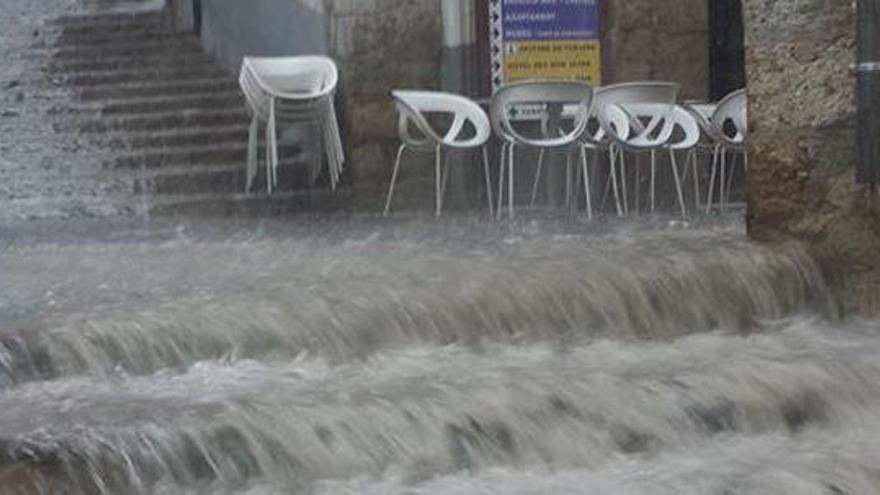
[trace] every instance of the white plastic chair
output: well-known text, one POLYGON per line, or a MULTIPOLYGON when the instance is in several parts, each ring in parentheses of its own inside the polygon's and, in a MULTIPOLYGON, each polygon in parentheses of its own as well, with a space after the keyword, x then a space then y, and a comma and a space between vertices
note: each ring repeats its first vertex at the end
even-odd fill
POLYGON ((491 134, 489 118, 478 104, 467 98, 454 94, 428 91, 399 91, 392 92, 399 114, 399 132, 402 143, 397 153, 384 212, 385 217, 389 214, 400 166, 404 153, 407 149, 416 151, 433 152, 435 156, 435 215, 439 217, 442 213, 443 201, 448 175, 448 166, 442 171, 442 154, 444 150, 481 148, 490 216, 494 214, 490 171, 486 144, 491 134), (451 117, 451 124, 445 132, 436 130, 429 122, 427 117, 431 114, 445 114, 451 117), (413 128, 419 134, 413 134, 413 128))
MULTIPOLYGON (((514 151, 516 146, 528 147, 540 150, 538 174, 536 180, 540 177, 540 170, 546 150, 574 147, 586 127, 592 101, 593 91, 591 86, 583 82, 569 81, 524 81, 503 86, 493 97, 490 111, 493 129, 503 141, 499 174, 498 203, 497 212, 500 218, 502 210, 505 171, 507 172, 508 206, 508 214, 511 219, 515 217, 514 172, 515 155, 514 151), (545 109, 541 113, 541 135, 537 137, 528 137, 516 128, 511 113, 516 107, 535 106, 541 106, 545 109), (570 118, 563 115, 565 105, 574 106, 570 118), (561 123, 565 120, 572 120, 571 130, 564 130, 561 123)), ((584 168, 583 175, 587 192, 588 214, 592 217, 588 171, 584 168)), ((566 189, 570 198, 571 184, 567 182, 566 189)), ((586 167, 585 159, 581 164, 586 167)), ((536 192, 533 188, 533 199, 536 192)))
MULTIPOLYGON (((668 124, 674 128, 666 147, 669 153, 671 166, 674 172, 682 217, 687 217, 683 196, 684 178, 679 176, 678 172, 678 164, 676 156, 676 151, 687 151, 687 156, 684 167, 685 178, 690 169, 694 175, 696 203, 699 204, 698 172, 696 151, 701 137, 700 127, 698 122, 688 110, 680 106, 675 106, 668 118, 668 124)), ((651 183, 651 190, 655 191, 655 174, 652 170, 651 183)), ((652 191, 652 210, 653 208, 654 195, 652 191)))
MULTIPOLYGON (((252 115, 249 138, 246 191, 250 191, 257 169, 257 145, 260 122, 266 123, 266 156, 267 190, 271 194, 278 181, 277 170, 278 165, 277 124, 307 124, 320 126, 327 159, 331 189, 335 190, 345 159, 333 101, 338 80, 338 71, 334 62, 325 56, 298 56, 294 57, 246 57, 243 61, 239 81, 252 115)), ((321 159, 315 159, 310 170, 310 177, 313 183, 320 171, 321 159)))
POLYGON ((707 198, 707 213, 711 212, 712 207, 716 176, 720 176, 719 191, 719 207, 723 212, 732 187, 735 171, 733 162, 730 168, 730 177, 727 179, 726 162, 726 156, 729 151, 741 153, 743 158, 743 169, 748 172, 748 155, 745 148, 745 142, 748 134, 747 113, 747 98, 745 90, 737 90, 727 95, 719 102, 711 120, 712 133, 718 144, 716 155, 721 157, 713 159, 713 164, 707 198))
MULTIPOLYGON (((613 170, 615 157, 620 153, 622 165, 623 163, 622 151, 608 136, 598 120, 598 114, 609 104, 614 102, 608 97, 613 95, 613 86, 595 88, 588 124, 578 141, 581 147, 582 168, 588 171, 587 150, 593 150, 598 162, 598 154, 606 149, 609 153, 609 164, 613 170), (611 88, 610 92, 605 90, 611 88)), ((602 202, 603 207, 609 188, 613 188, 618 215, 622 217, 623 211, 618 191, 617 176, 609 170, 602 202)), ((612 124, 617 131, 619 138, 628 139, 629 133, 629 124, 627 116, 612 112, 608 117, 615 120, 612 124)), ((587 203, 591 204, 590 194, 588 190, 587 203)), ((588 213, 592 210, 591 205, 588 213)))
POLYGON ((685 102, 684 107, 691 115, 697 123, 700 129, 701 135, 697 145, 691 151, 688 156, 688 160, 692 165, 692 169, 695 200, 695 206, 697 209, 701 208, 701 198, 699 178, 699 151, 703 150, 712 156, 712 168, 716 166, 722 145, 720 136, 716 135, 715 128, 712 124, 711 119, 717 108, 717 104, 700 102, 685 102))
MULTIPOLYGON (((599 122, 605 132, 623 151, 637 152, 649 152, 651 157, 651 212, 655 207, 656 151, 669 147, 669 141, 676 127, 676 121, 673 117, 682 115, 675 110, 679 87, 676 83, 658 82, 632 82, 603 87, 603 98, 608 102, 598 113, 599 122), (626 119, 629 130, 624 132, 619 123, 626 119)), ((619 184, 623 198, 623 210, 628 213, 628 203, 623 156, 621 155, 621 172, 619 184)), ((682 214, 686 215, 680 178, 677 166, 671 165, 682 214)), ((636 168, 636 208, 639 209, 639 172, 636 168)), ((618 174, 616 164, 612 163, 612 174, 618 174)))

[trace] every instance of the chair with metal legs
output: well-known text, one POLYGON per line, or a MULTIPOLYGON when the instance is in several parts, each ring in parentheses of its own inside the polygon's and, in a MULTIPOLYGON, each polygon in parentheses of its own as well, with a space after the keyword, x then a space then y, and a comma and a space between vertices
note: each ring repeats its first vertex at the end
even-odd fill
MULTIPOLYGON (((524 81, 503 86, 493 97, 490 113, 492 126, 497 136, 503 141, 499 176, 497 213, 500 218, 502 212, 505 171, 507 175, 508 205, 508 214, 511 219, 515 217, 515 191, 514 186, 515 166, 515 146, 540 150, 539 166, 543 166, 543 158, 548 151, 558 149, 569 151, 575 148, 578 138, 585 129, 589 115, 593 92, 587 83, 572 81, 524 81), (512 116, 520 108, 528 108, 537 107, 541 123, 538 137, 527 136, 512 116), (570 113, 565 110, 566 106, 571 108, 570 113)), ((571 182, 566 180, 566 195, 569 202, 571 197, 571 182)), ((571 177, 568 169, 566 177, 571 177)), ((585 172, 585 180, 590 180, 585 172)))
MULTIPOLYGON (((676 83, 658 82, 635 82, 603 87, 603 97, 610 101, 598 113, 599 120, 604 130, 623 152, 649 153, 651 158, 651 169, 650 211, 654 211, 656 202, 655 198, 656 158, 657 152, 666 148, 675 129, 672 117, 675 111, 679 87, 676 83), (629 131, 625 134, 617 123, 623 119, 627 118, 629 131)), ((624 169, 612 166, 612 174, 620 174, 617 183, 621 189, 625 211, 629 210, 624 169)), ((674 177, 681 209, 686 215, 680 179, 677 167, 671 166, 674 177)), ((637 212, 641 209, 640 186, 640 169, 636 166, 635 207, 637 212)))
POLYGON ((713 164, 710 181, 707 202, 707 213, 711 212, 712 207, 716 176, 719 176, 719 207, 722 212, 728 199, 735 174, 734 163, 731 163, 729 177, 727 171, 727 152, 736 152, 742 155, 743 170, 748 171, 748 155, 745 148, 745 142, 748 134, 747 113, 747 98, 745 90, 738 90, 727 95, 718 104, 716 109, 711 118, 711 126, 718 142, 719 157, 713 160, 713 164))
MULTIPOLYGON (((597 163, 600 152, 609 151, 609 167, 614 169, 618 155, 623 159, 620 148, 610 139, 598 121, 598 114, 610 103, 614 103, 607 97, 614 91, 606 91, 604 86, 595 90, 588 124, 579 140, 583 170, 590 170, 587 158, 587 151, 592 150, 597 163)), ((609 190, 613 190, 618 216, 622 216, 624 212, 617 182, 617 175, 609 171, 605 186, 605 190, 600 207, 604 207, 609 190)), ((612 126, 616 129, 618 136, 628 140, 629 133, 629 122, 627 116, 612 112, 608 117, 613 119, 612 126)), ((592 205, 590 191, 587 180, 585 180, 585 191, 589 217, 592 218, 592 205)), ((625 165, 621 164, 625 170, 625 165)))
POLYGON ((721 139, 716 133, 715 127, 711 123, 712 116, 715 112, 717 105, 712 103, 686 102, 683 106, 691 115, 697 123, 701 132, 701 137, 697 144, 688 154, 687 159, 691 165, 691 169, 685 168, 686 173, 690 170, 693 180, 695 208, 699 209, 703 207, 701 203, 700 176, 701 169, 700 164, 700 150, 712 156, 710 170, 716 166, 722 144, 721 139))
POLYGON ((399 132, 402 143, 397 153, 384 211, 385 217, 389 214, 402 159, 406 150, 435 153, 435 215, 439 217, 442 212, 449 166, 443 167, 443 151, 481 149, 486 191, 490 216, 494 216, 491 178, 489 168, 488 153, 486 146, 491 133, 489 118, 478 104, 467 98, 454 94, 428 91, 393 91, 392 96, 396 103, 399 114, 399 132), (451 118, 451 123, 445 131, 439 131, 429 123, 427 116, 440 113, 451 118))
MULTIPOLYGON (((694 174, 696 202, 699 203, 698 172, 696 151, 701 137, 700 127, 697 121, 689 111, 680 106, 675 106, 668 118, 668 125, 675 127, 665 146, 668 150, 671 165, 676 185, 680 208, 683 218, 687 216, 684 200, 683 188, 686 175, 690 169, 694 174), (679 174, 676 154, 679 150, 687 152, 683 171, 683 175, 679 174)), ((652 204, 656 188, 655 181, 655 174, 652 170, 651 185, 652 204)))

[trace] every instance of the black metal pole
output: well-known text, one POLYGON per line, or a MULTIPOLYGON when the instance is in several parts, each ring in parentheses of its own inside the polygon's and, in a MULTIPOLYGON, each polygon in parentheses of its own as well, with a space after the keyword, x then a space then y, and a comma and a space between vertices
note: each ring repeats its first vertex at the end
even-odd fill
POLYGON ((193 29, 196 35, 200 35, 202 27, 202 4, 201 0, 192 0, 193 16, 193 29))
POLYGON ((880 181, 880 32, 880 0, 858 0, 858 28, 857 39, 858 51, 856 68, 857 82, 857 95, 858 145, 859 159, 857 167, 857 182, 872 185, 880 181))

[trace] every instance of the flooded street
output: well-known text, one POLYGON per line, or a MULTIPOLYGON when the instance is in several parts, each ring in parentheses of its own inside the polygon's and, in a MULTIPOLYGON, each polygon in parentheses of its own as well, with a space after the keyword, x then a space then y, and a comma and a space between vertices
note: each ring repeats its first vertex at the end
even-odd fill
POLYGON ((880 423, 873 412, 880 404, 880 336, 871 322, 836 324, 836 305, 815 264, 798 246, 761 247, 747 242, 738 220, 715 220, 692 226, 658 220, 619 224, 527 219, 511 226, 464 218, 441 221, 340 219, 279 223, 135 223, 21 224, 4 226, 0 294, 0 427, 4 476, 26 476, 31 490, 7 493, 368 493, 433 494, 588 493, 848 494, 877 493, 880 423))

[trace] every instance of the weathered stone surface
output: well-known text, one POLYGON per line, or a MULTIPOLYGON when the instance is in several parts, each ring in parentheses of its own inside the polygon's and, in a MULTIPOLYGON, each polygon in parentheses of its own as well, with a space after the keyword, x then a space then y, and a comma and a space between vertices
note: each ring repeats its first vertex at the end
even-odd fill
POLYGON ((747 74, 750 103, 750 124, 749 225, 752 236, 761 240, 795 238, 805 240, 830 273, 837 274, 846 311, 861 313, 880 312, 880 258, 876 254, 880 246, 880 201, 869 187, 855 185, 854 172, 856 140, 854 120, 854 97, 855 81, 848 67, 855 59, 855 15, 853 3, 830 0, 746 0, 745 5, 747 49, 747 74))

